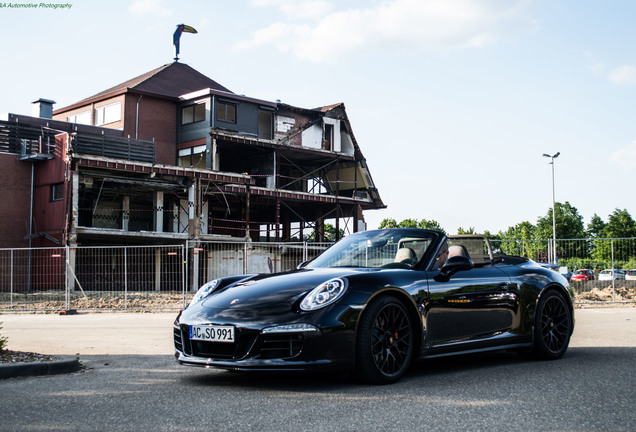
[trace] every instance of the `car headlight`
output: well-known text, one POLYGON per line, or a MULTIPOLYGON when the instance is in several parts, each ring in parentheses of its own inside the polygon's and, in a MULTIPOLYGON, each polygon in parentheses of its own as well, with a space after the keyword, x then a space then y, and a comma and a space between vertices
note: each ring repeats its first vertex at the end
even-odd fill
POLYGON ((190 305, 194 304, 201 300, 209 294, 215 289, 220 280, 216 279, 206 283, 200 287, 194 296, 190 303, 190 305))
POLYGON ((280 325, 263 328, 261 331, 262 334, 283 333, 297 333, 301 332, 305 333, 310 332, 321 332, 318 328, 310 324, 302 323, 292 324, 280 325))
POLYGON ((334 302, 343 295, 346 289, 346 283, 341 279, 332 279, 314 288, 302 301, 300 305, 301 310, 310 311, 322 308, 334 302))

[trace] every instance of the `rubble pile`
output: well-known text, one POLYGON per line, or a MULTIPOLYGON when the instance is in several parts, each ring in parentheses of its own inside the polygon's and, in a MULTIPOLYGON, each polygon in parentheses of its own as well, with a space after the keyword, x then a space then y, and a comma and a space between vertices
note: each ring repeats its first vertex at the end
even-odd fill
MULTIPOLYGON (((81 310, 135 310, 167 309, 178 310, 184 307, 183 295, 178 293, 147 293, 87 293, 87 296, 75 296, 70 302, 70 309, 81 310)), ((60 311, 67 309, 63 296, 48 296, 44 294, 40 294, 27 297, 18 297, 11 303, 3 299, 0 303, 0 309, 12 310, 16 311, 23 310, 60 311)), ((188 295, 187 302, 191 299, 192 295, 188 295)))
POLYGON ((616 287, 615 291, 613 290, 611 285, 605 288, 594 288, 588 291, 577 294, 575 298, 576 302, 600 302, 623 301, 636 301, 636 288, 616 287))

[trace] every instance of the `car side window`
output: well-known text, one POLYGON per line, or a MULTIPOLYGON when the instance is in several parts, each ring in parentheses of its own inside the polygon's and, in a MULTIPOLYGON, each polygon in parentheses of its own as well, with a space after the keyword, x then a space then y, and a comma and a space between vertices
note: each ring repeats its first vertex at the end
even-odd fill
POLYGON ((445 240, 440 248, 438 253, 434 261, 430 270, 441 270, 448 257, 448 244, 446 240, 445 240))

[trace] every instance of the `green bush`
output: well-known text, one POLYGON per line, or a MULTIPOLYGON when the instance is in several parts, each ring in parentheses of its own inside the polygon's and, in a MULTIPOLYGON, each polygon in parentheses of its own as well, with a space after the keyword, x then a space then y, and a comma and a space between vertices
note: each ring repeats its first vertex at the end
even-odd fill
MULTIPOLYGON (((0 351, 3 351, 8 341, 8 338, 4 337, 0 334, 0 351)), ((0 322, 0 323, 0 331, 2 328, 1 326, 2 322, 0 322)))

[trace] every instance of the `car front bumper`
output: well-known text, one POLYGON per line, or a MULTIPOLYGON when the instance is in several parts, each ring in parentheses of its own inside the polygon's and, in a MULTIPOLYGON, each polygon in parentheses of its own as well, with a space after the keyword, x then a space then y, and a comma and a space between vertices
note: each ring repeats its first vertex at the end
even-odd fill
MULTIPOLYGON (((345 370, 353 368, 355 356, 355 325, 349 325, 337 320, 331 321, 329 326, 321 327, 316 326, 313 331, 294 331, 266 332, 261 328, 236 325, 234 330, 235 334, 235 341, 231 343, 221 342, 199 341, 190 339, 190 324, 177 320, 173 328, 174 334, 175 357, 180 364, 194 366, 219 368, 233 370, 307 371, 325 369, 340 369, 345 370)), ((351 313, 351 309, 345 308, 351 313)))

